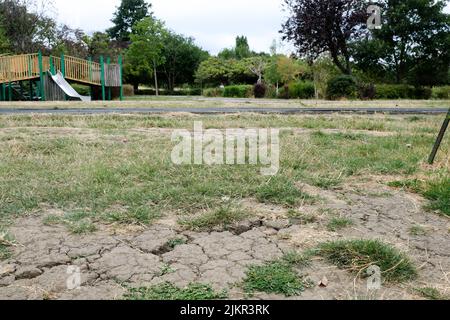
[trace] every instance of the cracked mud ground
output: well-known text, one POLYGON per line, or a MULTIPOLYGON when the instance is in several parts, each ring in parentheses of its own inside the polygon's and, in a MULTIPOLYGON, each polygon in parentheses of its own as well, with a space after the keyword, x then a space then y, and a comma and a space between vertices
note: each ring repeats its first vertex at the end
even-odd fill
MULTIPOLYGON (((342 239, 379 239, 407 253, 419 271, 419 279, 400 285, 386 285, 370 297, 366 290, 366 281, 315 257, 310 266, 298 271, 310 280, 313 285, 300 295, 290 299, 421 299, 413 288, 426 287, 437 287, 445 294, 450 291, 450 263, 449 218, 423 210, 424 200, 418 196, 386 187, 381 180, 376 178, 369 181, 352 181, 336 191, 323 191, 307 185, 302 186, 308 193, 320 195, 323 200, 320 204, 302 206, 297 210, 317 217, 316 221, 308 224, 301 224, 297 221, 288 219, 286 209, 279 207, 260 204, 251 199, 242 200, 242 205, 252 209, 254 216, 249 220, 236 224, 228 230, 219 230, 212 232, 185 231, 168 217, 149 226, 126 227, 117 225, 99 225, 96 232, 82 236, 70 234, 64 226, 48 226, 43 224, 43 213, 24 217, 17 221, 9 230, 16 240, 12 257, 8 260, 0 262, 0 299, 121 299, 127 288, 149 286, 167 281, 181 287, 195 282, 209 284, 218 289, 227 289, 230 298, 248 298, 239 285, 244 278, 248 266, 258 264, 281 257, 286 252, 307 250, 324 241, 342 239), (326 227, 330 210, 352 220, 354 225, 338 232, 327 231, 326 227), (81 273, 82 287, 74 290, 67 290, 68 266, 79 266, 81 273), (414 236, 408 232, 413 225, 421 225, 427 230, 426 234, 414 236), (176 238, 181 243, 175 247, 168 244, 176 238), (325 276, 328 283, 326 287, 318 285, 325 276)), ((257 299, 282 299, 286 297, 260 293, 251 297, 257 299)))

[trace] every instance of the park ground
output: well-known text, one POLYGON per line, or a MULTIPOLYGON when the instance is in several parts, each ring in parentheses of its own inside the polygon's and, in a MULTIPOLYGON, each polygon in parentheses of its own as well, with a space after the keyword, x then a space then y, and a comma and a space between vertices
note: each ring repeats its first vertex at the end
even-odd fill
MULTIPOLYGON (((444 116, 422 115, 280 115, 242 114, 213 116, 186 114, 138 115, 42 115, 2 115, 0 122, 0 298, 13 299, 388 299, 444 299, 450 296, 450 139, 446 138, 435 164, 431 167, 426 161, 444 116), (281 169, 276 177, 264 177, 256 166, 174 166, 170 159, 172 148, 171 133, 178 128, 192 129, 194 121, 202 121, 205 128, 281 128, 281 169), (375 265, 381 267, 383 283, 377 291, 367 291, 367 269, 375 265), (81 273, 81 289, 67 290, 68 266, 79 266, 81 273)), ((202 100, 192 99, 175 103, 202 105, 202 100)))

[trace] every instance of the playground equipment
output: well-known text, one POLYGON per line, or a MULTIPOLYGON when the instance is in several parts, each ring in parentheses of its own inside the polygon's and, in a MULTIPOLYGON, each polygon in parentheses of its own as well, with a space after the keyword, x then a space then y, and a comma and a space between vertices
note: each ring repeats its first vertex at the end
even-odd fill
POLYGON ((40 53, 35 54, 13 55, 0 57, 0 100, 5 101, 21 100, 38 101, 49 101, 72 100, 90 101, 90 97, 85 97, 78 94, 68 81, 85 85, 90 87, 91 97, 96 89, 100 89, 99 100, 111 100, 113 88, 119 89, 119 96, 122 101, 123 97, 122 76, 122 59, 120 56, 117 63, 111 63, 109 57, 105 64, 104 57, 100 57, 100 63, 95 62, 90 59, 87 60, 69 56, 61 55, 61 57, 49 56, 44 56, 40 53))

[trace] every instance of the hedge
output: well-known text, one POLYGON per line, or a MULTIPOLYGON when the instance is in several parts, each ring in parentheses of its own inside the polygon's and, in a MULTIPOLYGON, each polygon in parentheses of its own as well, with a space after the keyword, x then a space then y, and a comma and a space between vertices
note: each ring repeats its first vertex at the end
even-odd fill
POLYGON ((253 97, 253 86, 251 85, 235 85, 231 86, 226 86, 224 89, 223 93, 223 97, 234 98, 249 98, 253 97))
POLYGON ((376 89, 375 98, 378 99, 420 99, 427 100, 431 98, 432 94, 432 89, 425 87, 416 87, 408 85, 399 84, 382 84, 376 85, 376 89))
POLYGON ((304 81, 306 82, 295 82, 290 84, 288 88, 289 88, 289 98, 294 99, 310 99, 315 97, 315 88, 313 83, 308 81, 304 81))
POLYGON ((431 98, 436 100, 443 99, 450 99, 450 86, 445 86, 443 87, 436 87, 432 88, 432 96, 431 98))

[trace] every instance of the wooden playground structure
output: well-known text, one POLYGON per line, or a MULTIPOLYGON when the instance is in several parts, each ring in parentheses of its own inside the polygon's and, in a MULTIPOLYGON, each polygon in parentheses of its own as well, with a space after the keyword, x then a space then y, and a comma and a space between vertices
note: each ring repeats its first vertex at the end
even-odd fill
POLYGON ((83 85, 89 86, 92 98, 94 98, 94 90, 100 93, 95 97, 99 100, 112 100, 112 89, 119 89, 118 95, 121 100, 123 99, 122 66, 122 58, 118 57, 118 63, 111 63, 110 57, 106 61, 101 56, 99 62, 95 62, 90 59, 87 60, 69 56, 61 55, 60 57, 50 56, 44 56, 40 53, 17 55, 0 56, 0 101, 7 101, 19 100, 40 101, 79 100, 80 96, 70 94, 70 92, 75 92, 66 81, 66 88, 53 81, 52 76, 59 74, 66 80, 83 85), (70 87, 68 91, 67 86, 70 87))

